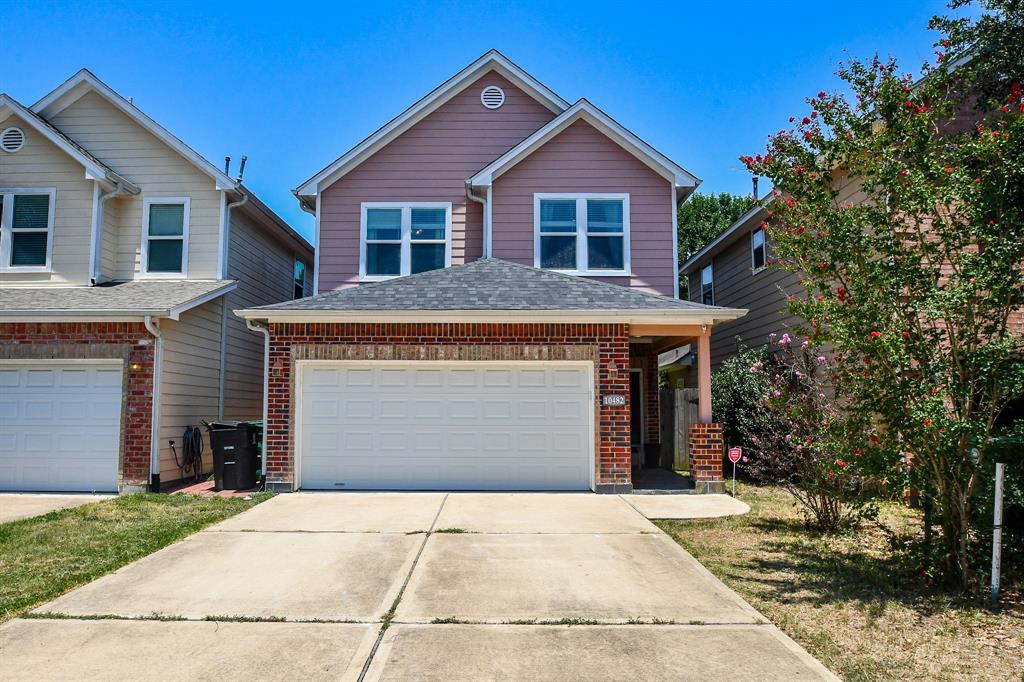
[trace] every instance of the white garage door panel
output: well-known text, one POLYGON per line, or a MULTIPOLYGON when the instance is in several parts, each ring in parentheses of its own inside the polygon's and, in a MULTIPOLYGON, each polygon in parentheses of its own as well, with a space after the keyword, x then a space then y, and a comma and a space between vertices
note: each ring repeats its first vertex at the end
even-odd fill
POLYGON ((299 437, 300 486, 307 489, 456 489, 561 490, 590 488, 593 399, 591 385, 593 368, 588 364, 528 363, 496 365, 489 363, 406 363, 388 362, 357 364, 310 362, 302 365, 299 437))
POLYGON ((0 363, 0 490, 49 491, 116 491, 121 424, 122 386, 121 363, 68 363, 47 361, 28 363, 0 363))

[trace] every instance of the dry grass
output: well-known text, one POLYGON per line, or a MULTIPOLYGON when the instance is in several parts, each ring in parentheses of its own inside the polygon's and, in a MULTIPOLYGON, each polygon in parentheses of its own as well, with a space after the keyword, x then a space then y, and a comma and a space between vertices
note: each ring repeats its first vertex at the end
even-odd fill
POLYGON ((657 524, 733 589, 842 678, 850 680, 1024 680, 1024 608, 1019 593, 1008 595, 1001 610, 990 610, 978 602, 930 589, 914 574, 905 556, 893 549, 889 534, 904 535, 916 532, 920 525, 913 511, 894 504, 883 509, 878 524, 866 523, 859 532, 825 538, 807 531, 800 515, 785 492, 777 488, 744 486, 737 493, 753 509, 747 516, 693 521, 662 521, 657 524))

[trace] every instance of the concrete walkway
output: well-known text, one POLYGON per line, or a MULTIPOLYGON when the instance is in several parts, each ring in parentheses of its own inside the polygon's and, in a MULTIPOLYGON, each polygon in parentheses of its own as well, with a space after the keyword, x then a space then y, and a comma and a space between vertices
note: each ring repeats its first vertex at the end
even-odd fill
POLYGON ((82 505, 110 498, 113 495, 99 495, 74 493, 60 494, 36 493, 0 493, 0 523, 5 523, 25 518, 42 515, 53 511, 82 505))
POLYGON ((302 493, 283 495, 37 608, 32 617, 0 625, 0 680, 32 678, 121 679, 220 679, 225 675, 266 679, 422 680, 616 680, 717 679, 740 680, 835 679, 829 672, 655 527, 624 497, 586 494, 380 493, 302 493))

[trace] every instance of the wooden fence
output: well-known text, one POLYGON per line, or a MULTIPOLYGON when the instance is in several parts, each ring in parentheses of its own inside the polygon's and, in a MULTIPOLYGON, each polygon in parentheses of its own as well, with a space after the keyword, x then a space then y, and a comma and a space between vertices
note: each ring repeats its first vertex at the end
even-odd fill
POLYGON ((684 388, 682 389, 664 389, 660 390, 661 437, 662 459, 670 457, 674 470, 690 470, 688 433, 690 424, 698 421, 698 388, 684 388))

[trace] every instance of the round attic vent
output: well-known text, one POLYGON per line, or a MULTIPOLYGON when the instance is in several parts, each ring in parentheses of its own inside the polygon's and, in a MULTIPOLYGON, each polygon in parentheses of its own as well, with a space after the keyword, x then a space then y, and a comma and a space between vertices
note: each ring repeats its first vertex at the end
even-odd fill
POLYGON ((9 127, 0 132, 0 148, 9 153, 14 153, 20 150, 23 146, 25 142, 25 134, 20 128, 14 127, 9 127))
POLYGON ((500 87, 491 85, 484 88, 481 92, 480 98, 483 105, 487 108, 492 109, 496 109, 502 106, 505 101, 505 93, 500 87))

